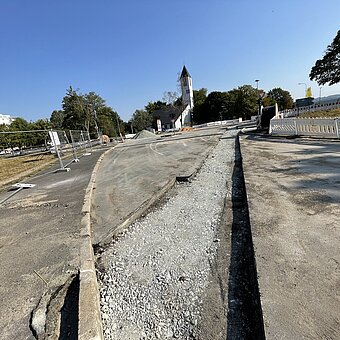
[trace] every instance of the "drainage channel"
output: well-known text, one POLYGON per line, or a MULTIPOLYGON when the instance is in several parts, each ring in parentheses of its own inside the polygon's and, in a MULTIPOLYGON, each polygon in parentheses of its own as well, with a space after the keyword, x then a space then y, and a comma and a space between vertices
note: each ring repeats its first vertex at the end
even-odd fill
POLYGON ((228 325, 227 340, 252 339, 265 339, 265 335, 261 303, 257 275, 255 255, 253 244, 246 189, 243 171, 242 158, 240 147, 239 137, 237 137, 235 144, 235 163, 232 181, 232 215, 233 213, 231 244, 231 255, 229 273, 228 304, 228 325))
POLYGON ((50 292, 42 297, 36 309, 32 311, 30 321, 30 329, 35 339, 39 340, 49 338, 57 338, 60 340, 74 340, 78 339, 79 295, 79 275, 72 275, 64 285, 60 286, 51 293, 50 292))

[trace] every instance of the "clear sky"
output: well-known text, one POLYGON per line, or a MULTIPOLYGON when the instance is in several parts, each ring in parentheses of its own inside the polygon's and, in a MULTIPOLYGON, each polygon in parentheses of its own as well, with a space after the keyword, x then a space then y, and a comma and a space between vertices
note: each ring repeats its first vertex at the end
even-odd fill
MULTIPOLYGON (((340 28, 340 0, 101 0, 0 0, 0 113, 23 117, 29 121, 49 117, 53 109, 60 109, 63 96, 70 85, 84 93, 95 91, 127 121, 136 109, 142 108, 150 101, 161 100, 165 91, 177 91, 177 76, 185 64, 193 79, 194 90, 204 87, 210 91, 227 91, 247 83, 255 87, 255 79, 259 79, 259 87, 267 91, 275 87, 280 87, 290 92, 294 99, 304 96, 305 87, 300 82, 312 87, 314 97, 318 97, 320 92, 316 83, 309 81, 308 75, 316 60, 320 59, 340 28)), ((331 87, 322 87, 322 96, 340 93, 340 83, 331 87)))

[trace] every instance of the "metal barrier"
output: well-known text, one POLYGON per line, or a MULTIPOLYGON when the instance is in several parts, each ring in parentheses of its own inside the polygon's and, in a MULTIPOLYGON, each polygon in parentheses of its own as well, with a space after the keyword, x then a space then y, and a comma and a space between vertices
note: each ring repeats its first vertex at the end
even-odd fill
POLYGON ((202 124, 197 125, 193 125, 193 128, 199 128, 215 126, 219 126, 232 125, 241 123, 240 119, 235 119, 233 120, 226 120, 210 122, 202 124))
POLYGON ((89 133, 88 131, 76 130, 71 130, 69 131, 71 138, 73 150, 75 157, 76 160, 80 160, 78 159, 78 155, 80 152, 82 156, 91 155, 92 151, 92 145, 89 133))
POLYGON ((73 162, 73 158, 68 164, 64 165, 63 158, 64 152, 71 151, 72 151, 72 147, 70 144, 66 134, 65 131, 50 130, 49 133, 51 149, 50 150, 51 152, 56 154, 58 158, 60 166, 60 168, 54 171, 70 171, 70 168, 66 167, 73 162))
POLYGON ((340 99, 336 99, 338 100, 330 102, 325 102, 317 103, 307 106, 279 111, 280 116, 284 117, 282 118, 294 117, 298 116, 304 113, 308 113, 320 111, 325 111, 332 110, 340 108, 340 99))
MULTIPOLYGON (((31 180, 57 172, 62 171, 70 171, 69 165, 74 162, 79 162, 78 154, 81 149, 81 156, 91 155, 92 151, 92 143, 88 131, 81 131, 73 130, 69 131, 72 143, 71 144, 66 132, 62 130, 50 130, 39 130, 17 131, 12 131, 0 132, 0 156, 4 158, 26 156, 38 156, 46 154, 55 154, 59 162, 59 167, 50 171, 44 172, 30 177, 31 180)), ((22 183, 17 183, 11 186, 16 190, 0 202, 0 205, 6 201, 11 197, 24 188, 31 188, 36 184, 22 183)), ((101 143, 98 139, 97 143, 101 143)), ((96 141, 93 142, 95 146, 96 141)))
POLYGON ((331 138, 340 138, 340 119, 324 118, 287 118, 279 119, 273 118, 270 122, 270 126, 269 133, 272 135, 296 135, 312 137, 331 138))

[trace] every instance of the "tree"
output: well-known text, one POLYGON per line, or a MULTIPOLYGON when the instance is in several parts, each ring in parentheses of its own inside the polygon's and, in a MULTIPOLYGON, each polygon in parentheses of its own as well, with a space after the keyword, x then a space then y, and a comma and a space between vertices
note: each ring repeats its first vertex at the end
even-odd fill
POLYGON ((176 101, 180 98, 179 97, 177 93, 178 92, 172 91, 165 91, 163 95, 163 99, 162 99, 166 104, 170 106, 174 106, 176 101))
POLYGON ((89 130, 89 124, 86 113, 85 108, 85 101, 84 96, 79 93, 70 86, 67 90, 65 95, 62 100, 62 108, 64 113, 64 117, 63 121, 62 128, 73 130, 89 130))
POLYGON ((145 111, 146 111, 150 114, 152 114, 154 111, 159 110, 166 108, 167 104, 166 102, 162 101, 158 101, 156 102, 150 102, 144 107, 145 111))
POLYGON ((17 133, 10 134, 6 140, 7 144, 7 146, 12 147, 21 147, 26 145, 27 133, 20 133, 19 131, 26 131, 30 130, 30 123, 28 123, 25 119, 21 118, 16 118, 10 125, 8 131, 13 132, 17 131, 19 132, 17 133))
POLYGON ((199 124, 207 122, 207 117, 206 113, 207 105, 205 105, 205 103, 207 96, 207 90, 206 88, 202 88, 198 90, 193 90, 194 104, 193 112, 192 113, 194 122, 199 124))
POLYGON ((194 104, 195 106, 199 106, 203 104, 206 99, 207 95, 207 90, 206 88, 202 88, 198 90, 193 90, 193 94, 194 104))
POLYGON ((340 30, 339 30, 333 41, 327 48, 322 59, 317 60, 315 64, 312 68, 310 74, 309 73, 310 80, 313 80, 317 81, 318 85, 323 85, 327 83, 330 85, 332 85, 340 82, 340 30))
POLYGON ((229 119, 241 117, 244 119, 248 119, 257 111, 259 95, 258 90, 250 85, 244 85, 239 87, 228 92, 229 98, 228 120, 229 119))
POLYGON ((122 126, 123 121, 120 118, 117 112, 116 112, 110 107, 105 106, 100 108, 99 108, 97 112, 97 116, 99 128, 105 135, 118 137, 119 136, 121 132, 123 132, 122 126))
POLYGON ((62 129, 63 125, 63 123, 65 115, 63 110, 54 110, 51 114, 50 120, 51 124, 54 129, 62 129))
MULTIPOLYGON (((278 109, 281 110, 289 109, 294 107, 294 102, 292 97, 289 92, 280 88, 274 88, 267 93, 267 98, 270 98, 269 105, 274 105, 276 102, 278 105, 278 109)), ((269 100, 265 101, 268 102, 268 101, 269 100)))
POLYGON ((131 119, 130 118, 130 123, 134 132, 142 131, 143 130, 151 126, 152 122, 152 115, 146 111, 144 110, 136 110, 133 115, 131 119))
POLYGON ((54 112, 53 123, 55 124, 59 124, 62 117, 62 128, 73 130, 84 130, 84 129, 90 133, 97 134, 98 126, 98 122, 97 115, 100 109, 107 107, 105 104, 105 100, 94 92, 90 92, 84 95, 75 90, 70 86, 67 90, 62 102, 62 108, 63 118, 61 112, 54 112))

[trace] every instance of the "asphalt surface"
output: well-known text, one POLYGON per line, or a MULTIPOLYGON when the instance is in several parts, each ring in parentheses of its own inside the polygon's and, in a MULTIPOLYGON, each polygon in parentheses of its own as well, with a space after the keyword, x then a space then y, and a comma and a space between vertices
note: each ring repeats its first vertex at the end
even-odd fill
POLYGON ((246 135, 240 137, 243 159, 243 165, 248 197, 252 235, 255 252, 266 339, 340 339, 340 300, 339 296, 340 282, 339 268, 340 220, 340 141, 308 139, 267 138, 256 135, 246 135))
MULTIPOLYGON (((247 234, 254 246, 254 265, 258 275, 258 286, 260 292, 266 339, 340 339, 339 280, 339 226, 340 142, 299 139, 265 138, 254 135, 243 135, 241 139, 244 175, 248 197, 251 231, 247 234)), ((103 149, 70 165, 72 171, 56 173, 25 181, 36 184, 35 188, 23 190, 0 207, 0 261, 2 274, 0 278, 0 326, 2 339, 34 339, 30 326, 31 313, 43 299, 49 304, 52 295, 62 287, 79 269, 80 224, 84 194, 94 166, 103 149)), ((158 192, 164 183, 175 176, 186 177, 195 171, 217 141, 222 130, 216 128, 150 141, 132 141, 111 150, 99 168, 93 204, 95 214, 93 218, 94 244, 107 241, 117 226, 143 203, 158 192)), ((0 193, 0 200, 10 193, 0 193)))
MULTIPOLYGON (((36 184, 34 188, 22 190, 0 206, 1 221, 0 236, 0 261, 2 274, 0 278, 0 303, 1 307, 0 326, 2 339, 34 339, 31 327, 32 312, 39 309, 38 327, 35 331, 55 335, 60 332, 60 316, 59 311, 63 303, 63 288, 79 270, 79 257, 82 210, 84 195, 95 164, 100 156, 107 148, 93 150, 93 155, 81 157, 79 163, 71 163, 69 172, 57 172, 23 180, 20 182, 36 184), (47 322, 45 330, 43 324, 47 322)), ((107 228, 99 229, 93 223, 95 240, 101 240, 108 236, 115 226, 125 219, 166 182, 177 175, 188 175, 188 170, 198 168, 212 146, 216 144, 219 137, 222 133, 221 129, 215 128, 182 135, 171 135, 166 137, 170 142, 163 138, 158 140, 138 140, 128 142, 111 151, 105 159, 98 174, 95 203, 96 207, 95 211, 104 219, 111 222, 107 228), (105 196, 105 191, 115 191, 117 183, 125 188, 117 194, 105 196), (117 181, 123 167, 124 175, 117 181), (101 208, 97 207, 100 201, 101 208)), ((0 202, 12 193, 3 191, 0 195, 0 202)))
MULTIPOLYGON (((34 188, 22 190, 0 206, 1 225, 0 232, 0 261, 1 265, 0 288, 0 304, 1 308, 0 319, 1 339, 34 339, 30 326, 31 313, 38 306, 40 299, 50 302, 50 296, 63 286, 70 276, 77 273, 79 266, 80 228, 81 212, 85 190, 89 181, 93 168, 99 156, 106 149, 98 149, 93 151, 92 155, 82 157, 79 163, 70 164, 71 171, 53 173, 38 177, 24 180, 21 182, 36 184, 34 188)), ((0 201, 8 196, 11 192, 1 192, 0 201)))
POLYGON ((166 138, 133 140, 119 145, 104 158, 96 177, 96 187, 93 198, 92 229, 93 233, 92 238, 94 244, 106 242, 110 240, 115 229, 133 212, 152 197, 167 184, 169 180, 178 177, 185 178, 195 173, 209 152, 217 143, 223 132, 220 128, 210 129, 184 133, 180 135, 174 135, 166 138))

